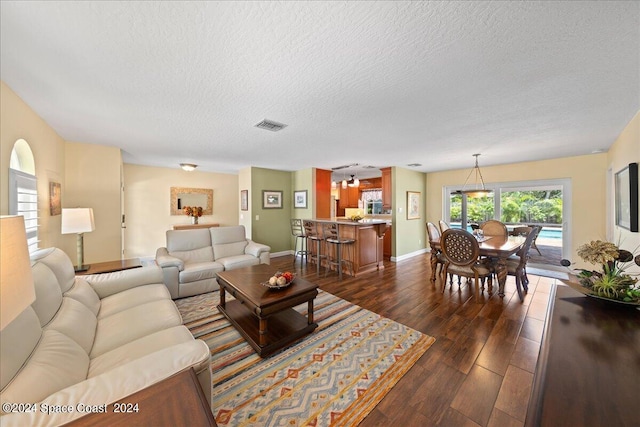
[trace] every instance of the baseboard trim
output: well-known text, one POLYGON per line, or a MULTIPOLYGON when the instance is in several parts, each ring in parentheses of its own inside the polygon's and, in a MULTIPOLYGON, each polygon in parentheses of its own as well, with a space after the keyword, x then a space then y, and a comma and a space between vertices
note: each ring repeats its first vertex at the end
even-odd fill
POLYGON ((288 250, 286 251, 272 252, 270 255, 271 258, 275 258, 294 254, 294 251, 292 250, 288 250))
POLYGON ((417 251, 411 252, 407 254, 402 255, 398 257, 391 257, 390 261, 395 262, 402 261, 408 259, 430 252, 429 248, 424 248, 417 251))

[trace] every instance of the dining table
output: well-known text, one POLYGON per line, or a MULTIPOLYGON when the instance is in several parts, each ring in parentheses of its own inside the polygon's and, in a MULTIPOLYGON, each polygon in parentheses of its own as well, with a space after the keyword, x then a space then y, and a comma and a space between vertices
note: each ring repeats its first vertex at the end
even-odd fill
MULTIPOLYGON (((523 246, 526 238, 522 236, 510 236, 506 237, 498 236, 486 236, 480 237, 476 236, 479 246, 479 253, 480 257, 491 258, 498 282, 498 295, 503 298, 505 294, 504 290, 508 273, 507 268, 507 259, 518 252, 523 246)), ((437 255, 441 251, 440 240, 437 238, 430 241, 431 249, 431 280, 435 282, 436 278, 437 255)), ((519 298, 523 301, 523 295, 519 298)))

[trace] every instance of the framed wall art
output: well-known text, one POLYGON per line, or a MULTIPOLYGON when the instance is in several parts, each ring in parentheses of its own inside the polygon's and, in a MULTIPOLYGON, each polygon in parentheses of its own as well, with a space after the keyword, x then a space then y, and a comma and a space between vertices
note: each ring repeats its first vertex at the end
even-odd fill
POLYGON ((241 190, 240 198, 241 210, 244 211, 248 211, 248 190, 241 190))
POLYGON ((263 190, 263 209, 279 209, 283 207, 282 203, 283 191, 263 190))
POLYGON ((615 211, 616 225, 632 232, 639 232, 639 226, 638 191, 638 163, 631 163, 615 174, 615 211))
POLYGON ((302 190, 300 191, 294 191, 294 208, 307 208, 307 190, 302 190))
POLYGON ((50 216, 56 216, 61 214, 61 184, 56 182, 50 182, 50 216))
POLYGON ((421 193, 417 192, 407 191, 407 220, 416 219, 420 219, 420 197, 421 193))

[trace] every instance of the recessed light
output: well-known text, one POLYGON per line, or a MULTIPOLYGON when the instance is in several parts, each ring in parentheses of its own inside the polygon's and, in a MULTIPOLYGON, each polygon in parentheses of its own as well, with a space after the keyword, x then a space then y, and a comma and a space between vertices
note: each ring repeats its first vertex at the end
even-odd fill
POLYGON ((596 154, 603 153, 606 151, 603 149, 596 149, 591 152, 592 154, 596 154))

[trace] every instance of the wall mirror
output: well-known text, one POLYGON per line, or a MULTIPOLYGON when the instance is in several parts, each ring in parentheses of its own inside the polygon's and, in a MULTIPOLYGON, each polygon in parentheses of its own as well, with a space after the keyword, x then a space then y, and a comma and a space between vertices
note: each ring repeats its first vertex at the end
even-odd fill
POLYGON ((186 206, 199 206, 203 208, 203 215, 212 215, 213 193, 212 189, 191 188, 181 187, 171 187, 171 193, 170 197, 171 205, 170 207, 171 215, 184 215, 182 209, 186 206))

